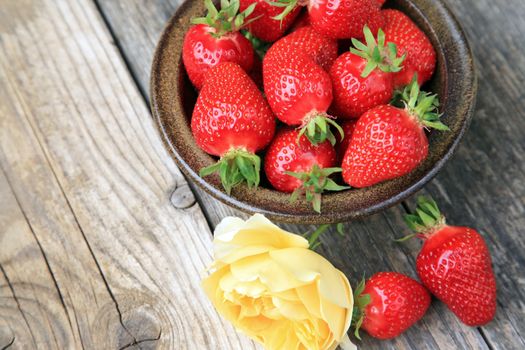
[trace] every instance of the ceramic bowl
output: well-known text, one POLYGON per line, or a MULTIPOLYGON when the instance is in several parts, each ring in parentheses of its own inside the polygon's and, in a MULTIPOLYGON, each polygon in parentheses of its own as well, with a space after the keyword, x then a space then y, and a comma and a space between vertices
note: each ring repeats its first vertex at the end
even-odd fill
POLYGON ((218 176, 199 177, 199 170, 218 161, 198 148, 191 133, 190 121, 197 94, 186 75, 181 56, 184 35, 190 25, 190 18, 204 14, 203 1, 186 0, 168 23, 157 46, 152 69, 151 84, 151 103, 153 114, 166 146, 186 177, 217 199, 229 205, 249 213, 261 213, 274 220, 283 222, 316 224, 342 222, 379 212, 403 200, 420 189, 437 174, 453 154, 469 125, 475 103, 477 83, 473 58, 467 39, 458 22, 442 0, 389 0, 386 6, 402 10, 427 34, 437 51, 438 65, 433 79, 425 88, 439 94, 441 102, 442 121, 450 127, 450 132, 431 132, 429 136, 429 156, 418 168, 406 176, 364 189, 354 189, 337 193, 328 193, 323 196, 322 215, 313 211, 310 204, 300 200, 290 204, 289 195, 274 190, 264 180, 256 192, 242 185, 234 189, 230 195, 224 192, 218 176))

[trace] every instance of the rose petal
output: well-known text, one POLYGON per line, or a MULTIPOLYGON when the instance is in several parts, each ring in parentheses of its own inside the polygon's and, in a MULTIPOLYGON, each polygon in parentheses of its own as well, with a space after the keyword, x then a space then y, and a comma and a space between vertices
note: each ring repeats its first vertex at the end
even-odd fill
POLYGON ((249 246, 241 247, 239 246, 235 248, 229 243, 216 242, 215 246, 217 249, 215 255, 216 263, 214 264, 219 265, 230 264, 236 261, 247 257, 256 255, 266 253, 274 249, 272 246, 266 246, 262 245, 258 246, 249 246))
POLYGON ((307 240, 300 236, 283 230, 264 217, 263 215, 257 214, 245 222, 237 218, 226 218, 224 223, 219 224, 215 232, 214 247, 214 251, 217 257, 223 258, 237 249, 248 246, 270 246, 275 249, 290 248, 288 247, 308 248, 309 245, 307 240))
POLYGON ((311 317, 304 305, 301 303, 292 302, 281 299, 274 297, 272 299, 273 303, 278 309, 285 318, 295 321, 299 321, 307 319, 311 317))
POLYGON ((238 231, 240 229, 245 225, 245 221, 240 218, 236 217, 225 217, 216 227, 214 233, 214 239, 219 240, 226 242, 231 241, 235 235, 238 231))
POLYGON ((298 295, 300 299, 307 309, 314 317, 318 318, 322 317, 320 309, 321 308, 320 303, 319 294, 317 284, 318 282, 310 284, 301 287, 296 289, 298 295))
POLYGON ((332 303, 329 300, 321 298, 321 309, 322 319, 326 320, 333 334, 335 339, 340 340, 347 330, 345 328, 347 316, 351 311, 347 309, 339 307, 339 306, 332 303))
POLYGON ((258 279, 264 284, 265 284, 270 292, 281 292, 290 289, 296 288, 306 284, 305 282, 297 279, 291 274, 274 261, 266 254, 261 254, 259 255, 245 258, 230 265, 230 269, 234 277, 241 281, 253 281, 258 279))
POLYGON ((310 250, 294 248, 288 248, 269 252, 270 256, 280 266, 284 269, 286 269, 300 281, 311 282, 318 277, 320 278, 319 289, 322 297, 339 306, 345 308, 352 308, 350 297, 347 293, 348 289, 340 278, 340 272, 327 260, 320 255, 310 250))

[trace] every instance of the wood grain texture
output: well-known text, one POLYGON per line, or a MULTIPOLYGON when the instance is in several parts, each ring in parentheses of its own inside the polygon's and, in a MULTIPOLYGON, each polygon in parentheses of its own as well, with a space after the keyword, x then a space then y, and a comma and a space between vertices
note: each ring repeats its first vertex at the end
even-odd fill
POLYGON ((155 131, 146 106, 129 75, 94 4, 89 1, 48 0, 44 1, 7 0, 0 7, 0 153, 0 189, 2 197, 0 216, 0 295, 1 299, 0 346, 27 349, 72 349, 76 348, 105 349, 138 348, 189 349, 249 349, 255 346, 222 322, 200 289, 200 277, 211 258, 211 235, 204 216, 189 194, 185 181, 165 151, 155 131), (176 209, 169 200, 173 191, 181 193, 180 209, 176 209))
POLYGON ((70 326, 63 300, 55 287, 55 281, 48 267, 47 261, 45 256, 40 248, 40 244, 32 229, 28 224, 3 172, 0 172, 0 241, 0 348, 4 349, 9 344, 17 348, 34 348, 41 344, 47 344, 49 349, 59 349, 63 346, 71 347, 80 345, 75 339, 75 329, 70 326), (31 277, 30 284, 27 277, 31 277))

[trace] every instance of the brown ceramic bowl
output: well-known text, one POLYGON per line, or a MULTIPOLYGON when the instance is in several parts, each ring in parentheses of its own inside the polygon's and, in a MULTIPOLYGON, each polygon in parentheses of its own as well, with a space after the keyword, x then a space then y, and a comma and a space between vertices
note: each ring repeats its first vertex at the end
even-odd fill
POLYGON ((354 189, 337 193, 324 194, 322 214, 315 213, 305 201, 289 202, 289 195, 274 190, 264 181, 256 192, 240 185, 229 195, 224 192, 218 176, 199 177, 199 170, 217 161, 200 150, 192 137, 190 121, 197 95, 187 77, 183 66, 181 54, 184 35, 190 25, 190 18, 204 14, 203 1, 186 0, 170 20, 161 38, 156 51, 152 69, 151 88, 151 102, 153 113, 168 149, 186 176, 207 192, 223 202, 248 213, 262 213, 271 219, 284 222, 317 224, 341 222, 378 212, 399 202, 411 195, 432 179, 450 158, 469 125, 474 107, 477 88, 477 82, 472 54, 466 38, 458 22, 441 0, 389 0, 387 6, 399 9, 413 19, 432 41, 438 55, 438 65, 434 78, 425 88, 439 94, 442 105, 443 120, 450 128, 451 132, 431 132, 429 158, 414 171, 406 176, 365 189, 354 189))

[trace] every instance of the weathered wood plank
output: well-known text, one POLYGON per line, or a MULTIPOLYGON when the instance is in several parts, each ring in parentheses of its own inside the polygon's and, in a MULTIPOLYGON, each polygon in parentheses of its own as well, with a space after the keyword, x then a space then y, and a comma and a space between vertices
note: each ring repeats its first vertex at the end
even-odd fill
MULTIPOLYGON (((356 222, 348 226, 349 233, 342 241, 333 231, 323 239, 326 249, 321 253, 349 275, 353 283, 357 282, 364 272, 369 275, 375 272, 386 270, 395 270, 415 275, 412 263, 402 251, 392 243, 395 230, 384 215, 377 215, 369 219, 356 222)), ((98 0, 97 2, 121 49, 138 83, 147 94, 149 82, 149 74, 145 69, 150 67, 156 40, 150 40, 160 36, 161 24, 170 16, 181 1, 175 0, 170 1, 158 0, 141 1, 107 0, 98 0), (149 44, 149 51, 145 51, 149 44)), ((381 342, 365 337, 363 347, 369 349, 443 349, 447 348, 476 349, 487 348, 483 339, 477 330, 461 325, 449 311, 441 304, 435 304, 420 325, 395 341, 381 342)), ((227 215, 241 215, 236 211, 227 207, 205 194, 197 191, 211 225, 216 225, 221 218, 227 215)), ((291 225, 285 227, 293 232, 304 232, 312 227, 291 225)))
MULTIPOLYGON (((187 185, 165 151, 155 131, 145 104, 111 42, 111 38, 92 1, 57 1, 7 0, 0 9, 0 163, 19 203, 49 265, 48 273, 56 279, 54 293, 62 295, 61 317, 46 309, 38 316, 54 318, 41 327, 47 339, 38 339, 38 348, 92 348, 111 349, 127 347, 192 349, 213 348, 251 349, 255 346, 223 323, 201 291, 200 276, 211 259, 211 237, 209 228, 199 207, 185 199, 185 209, 175 209, 169 200, 169 194, 187 185)), ((10 236, 10 249, 0 248, 0 262, 7 273, 0 275, 0 293, 8 302, 2 303, 1 342, 27 338, 27 332, 16 324, 22 316, 32 316, 25 308, 13 309, 14 294, 10 296, 5 276, 18 276, 13 290, 28 288, 37 294, 46 272, 25 268, 32 261, 12 263, 8 256, 30 244, 24 236, 14 239, 10 236), (18 250, 12 244, 22 245, 18 250), (9 313, 4 315, 5 304, 9 313)), ((22 302, 30 303, 39 298, 29 295, 22 302)), ((22 252, 32 258, 36 253, 24 248, 22 252)), ((187 199, 188 191, 180 190, 187 199)))
POLYGON ((17 348, 34 348, 45 343, 49 349, 59 349, 64 346, 71 347, 80 347, 75 328, 71 327, 61 296, 55 287, 55 280, 48 268, 46 259, 35 236, 24 215, 2 171, 0 171, 0 234, 0 348, 2 349, 10 344, 17 348))

